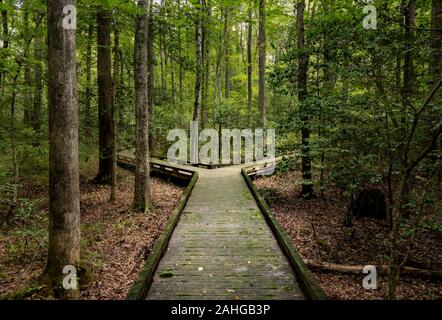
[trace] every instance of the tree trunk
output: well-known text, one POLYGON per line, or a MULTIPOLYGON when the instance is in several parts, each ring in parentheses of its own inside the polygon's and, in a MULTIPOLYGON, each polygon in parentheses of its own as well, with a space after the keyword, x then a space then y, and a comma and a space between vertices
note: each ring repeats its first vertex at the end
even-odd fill
MULTIPOLYGON (((148 35, 148 96, 148 108, 150 123, 154 123, 155 115, 155 100, 154 98, 155 94, 154 88, 155 90, 155 59, 154 40, 154 36, 155 36, 154 32, 153 9, 152 11, 153 6, 150 6, 149 16, 148 35)), ((155 147, 154 135, 149 131, 149 148, 152 152, 155 147)))
POLYGON ((204 0, 198 0, 197 16, 195 24, 196 32, 196 70, 195 93, 194 110, 193 117, 193 121, 200 121, 201 106, 202 98, 203 69, 203 25, 202 18, 203 12, 204 0))
MULTIPOLYGON (((47 16, 48 20, 48 69, 49 97, 49 124, 50 146, 49 173, 49 245, 48 260, 45 272, 52 286, 60 286, 64 277, 63 270, 64 266, 74 266, 78 270, 80 259, 80 210, 79 187, 78 136, 78 116, 77 93, 75 30, 63 29, 63 8, 68 5, 76 5, 76 0, 48 0, 47 16)), ((62 297, 78 298, 79 290, 62 290, 62 297)))
POLYGON ((262 120, 262 124, 264 128, 267 126, 266 105, 266 60, 267 56, 266 51, 266 0, 260 0, 259 7, 259 34, 258 38, 259 42, 259 101, 259 109, 261 114, 262 120))
POLYGON ((112 81, 111 72, 112 68, 111 59, 111 11, 103 8, 99 8, 97 14, 97 42, 98 46, 97 53, 98 92, 99 122, 99 172, 94 182, 105 184, 111 184, 111 178, 114 170, 113 157, 115 146, 115 133, 113 129, 113 104, 112 81))
MULTIPOLYGON (((441 34, 442 26, 442 0, 433 0, 432 8, 432 12, 431 29, 433 30, 431 34, 431 38, 430 42, 432 51, 431 55, 430 66, 429 73, 430 71, 430 81, 429 85, 431 89, 442 77, 442 32, 441 34)), ((428 123, 430 131, 437 123, 437 117, 429 116, 428 123)), ((442 145, 441 141, 438 141, 438 145, 435 146, 435 151, 439 148, 439 152, 442 152, 442 145)), ((432 161, 436 161, 436 157, 432 157, 432 161)))
MULTIPOLYGON (((167 93, 166 70, 165 72, 166 66, 166 64, 164 52, 164 37, 160 37, 159 39, 160 45, 160 54, 161 74, 161 100, 163 101, 166 99, 167 93)), ((164 14, 163 10, 164 4, 164 0, 161 0, 161 7, 160 11, 161 19, 164 19, 164 14)))
MULTIPOLYGON (((183 88, 184 82, 183 84, 184 78, 182 63, 182 55, 181 51, 182 41, 181 29, 179 32, 179 46, 180 50, 179 57, 180 61, 179 68, 179 110, 180 114, 182 114, 183 104, 183 88)), ((183 124, 182 121, 182 117, 180 117, 180 126, 181 128, 183 124)))
POLYGON ((297 46, 300 51, 299 55, 298 78, 298 97, 300 105, 301 123, 301 133, 302 139, 301 148, 302 154, 301 158, 302 162, 302 178, 303 182, 301 195, 306 198, 313 196, 312 171, 310 149, 310 140, 309 117, 306 102, 308 95, 307 82, 307 78, 309 58, 307 54, 304 52, 305 48, 305 27, 304 22, 305 0, 299 0, 297 3, 297 46))
MULTIPOLYGON (((30 127, 31 123, 31 107, 33 102, 32 91, 32 80, 31 76, 30 63, 28 58, 24 63, 24 84, 26 92, 24 94, 24 117, 23 122, 26 127, 30 127)), ((25 5, 24 11, 25 32, 28 36, 29 32, 29 15, 28 10, 25 5)))
POLYGON ((442 0, 432 0, 432 12, 431 29, 433 30, 431 34, 431 38, 430 42, 432 51, 431 56, 430 66, 429 68, 431 80, 430 87, 434 86, 438 80, 440 80, 442 76, 442 32, 441 34, 442 26, 442 0))
POLYGON ((209 23, 211 15, 211 10, 210 3, 206 3, 204 0, 205 5, 204 12, 205 12, 204 21, 203 40, 204 52, 203 57, 204 55, 204 77, 203 86, 201 114, 201 128, 203 129, 207 126, 208 106, 209 89, 210 69, 210 44, 209 27, 209 23))
POLYGON ((416 20, 416 5, 413 0, 409 1, 403 0, 402 5, 402 11, 404 16, 405 26, 405 49, 403 77, 403 83, 402 94, 404 109, 402 113, 402 125, 405 126, 406 120, 406 108, 412 105, 411 99, 414 93, 414 87, 416 75, 415 71, 414 60, 414 55, 412 51, 414 47, 414 31, 416 20))
MULTIPOLYGON (((2 24, 2 35, 3 45, 3 49, 8 49, 9 45, 9 38, 8 19, 8 15, 6 10, 1 10, 2 24)), ((0 73, 0 84, 3 84, 3 75, 4 74, 0 73)), ((0 58, 4 59, 5 58, 2 53, 0 56, 0 58)), ((4 0, 0 0, 0 4, 2 4, 4 0)))
POLYGON ((111 187, 110 202, 112 203, 117 200, 117 172, 116 149, 116 143, 117 137, 116 122, 115 115, 119 108, 120 92, 118 89, 119 79, 120 75, 119 75, 121 59, 120 55, 121 55, 119 47, 119 33, 118 26, 115 20, 113 24, 114 30, 114 53, 113 76, 113 86, 112 90, 113 94, 112 105, 112 129, 114 133, 114 145, 112 157, 113 167, 111 179, 111 187))
MULTIPOLYGON (((3 42, 3 48, 5 49, 9 48, 9 38, 8 15, 6 10, 2 10, 1 14, 2 18, 2 24, 3 42)), ((0 3, 3 3, 3 0, 0 0, 0 3)))
POLYGON ((150 0, 137 0, 138 11, 136 25, 134 58, 135 56, 135 81, 136 103, 136 165, 135 176, 134 199, 133 206, 136 211, 148 212, 151 200, 150 191, 149 163, 148 120, 148 81, 147 77, 148 71, 148 34, 149 12, 150 0))
POLYGON ((247 71, 248 81, 247 79, 248 87, 248 120, 250 129, 252 126, 252 114, 253 92, 253 72, 252 49, 253 27, 253 15, 252 4, 249 4, 250 6, 248 14, 248 26, 247 49, 247 71))
POLYGON ((230 99, 231 83, 231 76, 230 55, 231 52, 230 47, 231 43, 230 42, 230 34, 229 17, 231 9, 226 7, 225 11, 224 32, 225 39, 225 43, 224 48, 225 52, 224 56, 225 60, 225 92, 224 96, 226 99, 230 99))
POLYGON ((90 22, 88 29, 88 40, 86 48, 86 89, 85 96, 86 94, 85 101, 85 121, 84 121, 86 129, 85 131, 87 138, 91 136, 93 123, 92 120, 92 105, 91 107, 92 99, 92 43, 93 33, 94 27, 93 22, 90 22))

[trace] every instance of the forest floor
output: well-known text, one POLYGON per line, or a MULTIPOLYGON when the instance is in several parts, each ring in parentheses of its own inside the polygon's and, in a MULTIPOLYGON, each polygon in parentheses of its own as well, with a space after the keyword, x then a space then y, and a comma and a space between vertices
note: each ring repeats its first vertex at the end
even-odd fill
MULTIPOLYGON (((296 182, 300 180, 299 174, 293 172, 279 176, 273 176, 260 179, 254 182, 265 198, 276 218, 288 233, 303 258, 315 262, 326 262, 345 265, 387 265, 389 230, 389 223, 385 221, 376 221, 367 219, 355 220, 354 227, 346 227, 344 223, 348 207, 348 202, 339 189, 332 187, 324 190, 323 194, 312 200, 306 201, 299 198, 301 186, 296 182)), ((386 291, 386 276, 382 275, 378 276, 378 290, 368 291, 364 289, 362 285, 364 274, 357 275, 341 274, 312 270, 329 298, 342 300, 351 299, 384 299, 386 291)), ((427 229, 418 237, 416 249, 410 259, 412 266, 424 266, 429 269, 442 271, 442 235, 440 231, 427 229)), ((398 298, 406 300, 411 299, 442 299, 442 281, 415 277, 402 277, 398 290, 398 298)), ((431 214, 426 218, 434 225, 441 225, 440 217, 436 214, 431 214)))
MULTIPOLYGON (((109 203, 110 188, 91 184, 82 179, 81 192, 82 260, 89 271, 86 283, 82 283, 81 300, 119 300, 125 298, 131 286, 136 279, 151 249, 161 233, 178 202, 184 189, 175 185, 152 177, 153 207, 148 215, 129 211, 133 197, 133 177, 129 172, 119 170, 118 200, 114 204, 109 203)), ((0 226, 0 297, 38 299, 49 299, 34 292, 37 288, 29 284, 42 273, 47 257, 47 245, 48 205, 46 188, 30 184, 19 197, 23 199, 16 218, 10 226, 0 226)))

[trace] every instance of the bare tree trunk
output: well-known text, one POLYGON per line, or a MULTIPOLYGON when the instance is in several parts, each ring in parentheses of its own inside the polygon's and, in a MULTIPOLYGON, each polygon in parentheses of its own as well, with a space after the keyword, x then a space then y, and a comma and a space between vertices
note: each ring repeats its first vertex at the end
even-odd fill
POLYGON ((248 26, 247 49, 247 71, 248 81, 247 79, 248 87, 248 117, 249 127, 252 128, 252 114, 253 92, 253 72, 252 49, 253 27, 253 14, 252 5, 250 2, 249 5, 250 7, 248 13, 248 26))
MULTIPOLYGON (((430 87, 434 86, 438 80, 442 78, 442 32, 441 34, 442 26, 442 0, 433 0, 432 9, 432 13, 431 28, 432 30, 430 43, 431 45, 432 51, 430 63, 430 87)), ((437 117, 429 116, 428 122, 430 129, 436 125, 437 117)), ((442 143, 439 139, 434 151, 438 149, 441 154, 442 150, 442 143)), ((441 177, 441 171, 439 171, 438 176, 441 177)), ((434 156, 431 160, 435 160, 434 156)))
POLYGON ((307 83, 309 58, 307 54, 302 51, 305 49, 305 27, 304 22, 305 0, 298 0, 297 5, 297 44, 298 48, 301 52, 299 54, 298 79, 298 97, 300 105, 301 120, 302 124, 301 131, 302 141, 301 145, 302 157, 301 155, 302 163, 302 178, 303 182, 301 195, 306 198, 313 196, 312 171, 310 148, 310 140, 309 117, 306 102, 308 95, 307 83))
POLYGON ((414 42, 414 31, 416 19, 416 5, 414 0, 408 1, 402 0, 402 12, 404 16, 405 26, 405 33, 404 38, 406 42, 404 62, 402 95, 403 101, 402 124, 405 128, 406 122, 406 109, 412 104, 411 99, 414 94, 414 87, 416 74, 415 72, 413 48, 414 42))
MULTIPOLYGON (((26 91, 24 94, 24 117, 23 122, 25 126, 29 127, 31 124, 31 107, 33 102, 32 89, 32 80, 31 76, 30 63, 28 58, 24 63, 24 84, 26 91)), ((24 11, 25 32, 28 36, 29 32, 29 15, 27 6, 25 4, 24 11)))
MULTIPOLYGON (((183 65, 182 52, 182 31, 180 26, 178 29, 178 35, 179 57, 179 110, 180 114, 182 114, 183 108, 183 80, 184 82, 183 68, 182 63, 183 65)), ((180 20, 183 16, 183 10, 182 5, 180 0, 178 1, 179 9, 178 11, 179 15, 180 20)), ((183 124, 183 122, 182 117, 180 117, 179 124, 181 128, 183 124)))
MULTIPOLYGON (((8 15, 6 10, 2 10, 1 12, 2 20, 2 24, 3 42, 3 48, 5 49, 9 48, 9 38, 8 15)), ((0 0, 0 3, 3 3, 3 0, 0 0)))
POLYGON ((224 50, 225 50, 224 56, 225 60, 225 91, 224 96, 226 99, 230 99, 231 83, 231 73, 230 58, 231 50, 230 45, 231 47, 230 36, 230 26, 229 17, 231 12, 231 8, 227 7, 225 10, 224 32, 225 40, 224 50))
MULTIPOLYGON (((9 31, 8 30, 8 18, 7 11, 5 10, 1 10, 2 24, 2 36, 3 44, 2 49, 7 49, 9 45, 8 36, 9 31)), ((0 95, 0 99, 2 99, 4 92, 5 88, 4 84, 5 80, 5 78, 1 72, 0 73, 0 89, 1 87, 0 95)), ((0 59, 6 59, 6 50, 0 50, 0 59)), ((0 106, 0 112, 4 111, 3 110, 3 106, 0 106)), ((4 0, 0 0, 0 4, 2 4, 4 0)), ((6 111, 5 114, 7 113, 6 111)))
POLYGON ((203 51, 204 69, 204 78, 203 85, 201 115, 201 128, 203 129, 207 126, 208 106, 209 87, 210 71, 210 47, 209 24, 211 14, 211 10, 210 3, 206 3, 204 0, 205 6, 204 10, 205 14, 204 18, 203 37, 203 47, 204 53, 203 51))
POLYGON ((94 182, 105 184, 111 184, 111 179, 114 168, 113 161, 115 134, 113 126, 113 108, 112 104, 113 100, 111 69, 112 71, 111 56, 111 11, 103 8, 99 8, 97 14, 97 40, 98 48, 97 52, 98 94, 99 116, 99 172, 94 182))
POLYGON ((432 0, 432 12, 431 29, 433 30, 431 34, 431 38, 430 42, 432 51, 431 56, 431 60, 429 66, 431 81, 430 86, 434 86, 437 81, 441 79, 442 75, 442 34, 440 30, 442 30, 442 0, 432 0))
MULTIPOLYGON (((2 10, 1 12, 2 20, 2 33, 3 45, 3 49, 8 49, 9 47, 9 38, 8 19, 8 15, 6 10, 2 10)), ((2 84, 3 80, 3 75, 4 74, 0 73, 0 84, 2 84)), ((2 4, 4 0, 0 0, 0 4, 2 4)), ((3 58, 1 55, 0 58, 3 58)))
POLYGON ((117 172, 116 149, 116 143, 117 137, 116 122, 115 115, 118 110, 119 106, 119 95, 120 91, 117 89, 119 81, 119 74, 121 59, 120 55, 119 42, 119 32, 118 27, 116 22, 114 21, 113 25, 114 31, 114 54, 113 77, 113 86, 112 90, 113 94, 112 105, 112 129, 114 133, 114 141, 113 143, 114 145, 112 157, 113 167, 111 179, 111 187, 110 202, 112 203, 117 200, 117 172))
POLYGON ((12 96, 10 108, 10 134, 12 157, 12 162, 13 170, 12 174, 13 178, 13 192, 12 199, 10 207, 10 212, 8 215, 7 220, 8 220, 15 216, 17 204, 18 196, 19 172, 19 167, 17 157, 16 127, 15 126, 15 113, 17 93, 17 82, 19 74, 18 72, 13 79, 12 96))
MULTIPOLYGON (((179 45, 180 51, 179 55, 180 55, 179 74, 179 110, 180 114, 182 114, 183 104, 183 84, 184 86, 183 80, 184 82, 183 76, 184 78, 182 63, 182 55, 181 51, 182 41, 181 36, 182 38, 181 31, 180 29, 179 34, 179 45)), ((182 117, 180 117, 180 128, 182 125, 182 117)))
MULTIPOLYGON (((153 6, 150 6, 149 16, 148 35, 148 91, 149 119, 150 123, 154 123, 155 115, 155 90, 155 61, 154 38, 155 34, 154 32, 153 9, 152 11, 153 6)), ((149 149, 153 152, 155 148, 155 144, 154 135, 149 131, 149 149)))
MULTIPOLYGON (((166 58, 164 52, 165 48, 164 47, 164 37, 160 37, 159 39, 160 45, 160 54, 161 74, 161 99, 163 102, 166 98, 167 96, 167 92, 166 71, 166 58)), ((165 0, 161 0, 161 7, 160 12, 161 18, 164 18, 164 12, 163 8, 165 4, 165 0)))
POLYGON ((223 52, 223 48, 221 38, 219 42, 219 43, 217 59, 215 71, 215 81, 214 86, 213 101, 215 108, 217 103, 222 101, 222 94, 221 73, 221 67, 223 52))
MULTIPOLYGON (((78 138, 78 114, 76 64, 75 29, 63 29, 63 8, 68 5, 76 5, 76 0, 48 0, 48 48, 49 120, 50 149, 49 170, 49 245, 48 260, 45 272, 51 286, 60 286, 64 277, 63 270, 64 266, 74 266, 78 270, 80 259, 80 210, 79 187, 78 138)), ((79 298, 79 289, 75 290, 62 290, 62 296, 70 298, 79 298)))
POLYGON ((25 62, 24 73, 24 83, 26 92, 24 94, 24 115, 23 122, 25 126, 30 127, 31 121, 31 111, 29 107, 30 106, 32 106, 33 99, 32 92, 32 86, 31 71, 28 62, 25 62))
POLYGON ((144 212, 148 212, 151 201, 150 189, 149 164, 149 145, 148 138, 149 134, 148 123, 148 81, 147 77, 148 69, 147 63, 148 59, 148 32, 149 14, 150 0, 137 0, 138 11, 136 24, 134 61, 135 65, 136 114, 136 165, 135 176, 134 199, 133 205, 134 209, 139 210, 144 212))
POLYGON ((93 33, 94 27, 93 22, 90 22, 88 29, 88 40, 86 48, 86 89, 85 96, 86 94, 85 101, 85 118, 86 136, 90 136, 92 132, 92 128, 93 124, 92 119, 92 108, 91 104, 92 102, 92 71, 91 73, 92 67, 92 45, 93 33))
POLYGON ((267 56, 266 51, 266 0, 260 0, 259 7, 259 34, 258 38, 259 42, 259 108, 262 118, 262 124, 264 128, 267 126, 266 105, 266 60, 267 56))
POLYGON ((195 95, 193 121, 200 121, 201 113, 202 92, 203 76, 203 30, 203 23, 202 19, 204 2, 203 0, 198 0, 197 16, 195 24, 196 32, 196 68, 195 95))

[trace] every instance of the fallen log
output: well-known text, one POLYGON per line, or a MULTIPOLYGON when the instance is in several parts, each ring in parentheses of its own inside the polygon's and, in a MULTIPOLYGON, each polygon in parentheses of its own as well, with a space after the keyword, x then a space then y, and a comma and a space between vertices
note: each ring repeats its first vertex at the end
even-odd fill
MULTIPOLYGON (((311 269, 326 272, 336 273, 351 274, 361 274, 365 266, 359 265, 342 265, 324 262, 319 262, 308 260, 303 260, 311 269)), ((410 267, 404 267, 401 275, 408 276, 413 276, 429 278, 436 279, 442 279, 442 271, 422 269, 410 267)), ((388 265, 383 265, 381 266, 376 266, 378 273, 383 274, 388 274, 388 265)))

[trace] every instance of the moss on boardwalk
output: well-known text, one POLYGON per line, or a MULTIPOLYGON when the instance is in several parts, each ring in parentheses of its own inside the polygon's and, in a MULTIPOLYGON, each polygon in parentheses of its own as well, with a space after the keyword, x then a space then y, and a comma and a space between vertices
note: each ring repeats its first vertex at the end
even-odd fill
POLYGON ((155 274, 153 282, 147 297, 148 300, 163 299, 183 299, 198 300, 211 299, 242 300, 275 299, 282 300, 305 299, 290 264, 283 254, 241 175, 239 168, 227 168, 213 171, 200 172, 200 177, 186 206, 169 244, 166 254, 162 259, 155 274))

